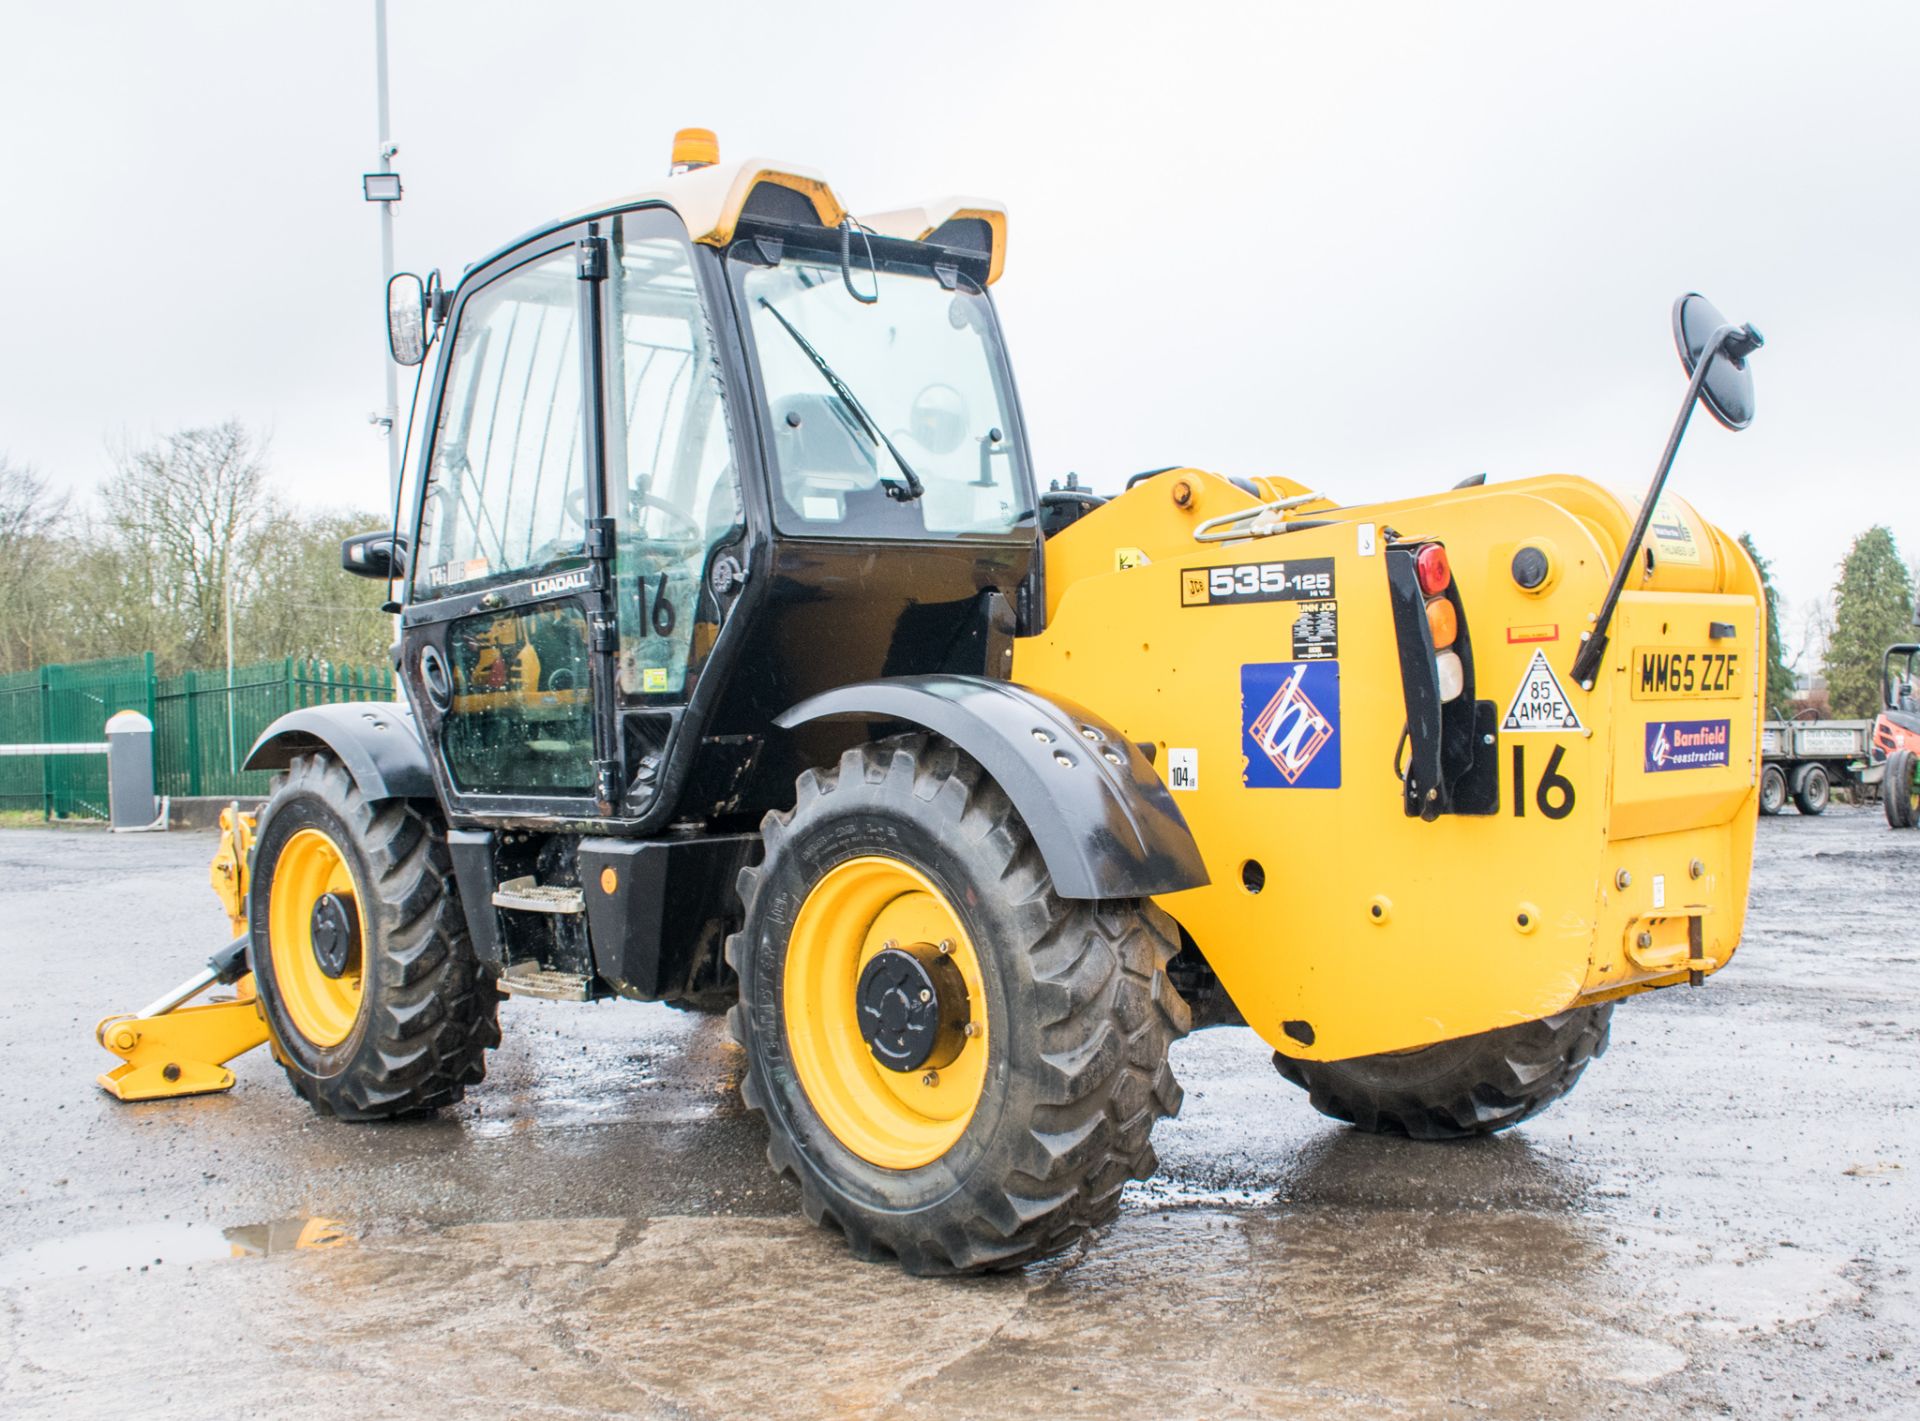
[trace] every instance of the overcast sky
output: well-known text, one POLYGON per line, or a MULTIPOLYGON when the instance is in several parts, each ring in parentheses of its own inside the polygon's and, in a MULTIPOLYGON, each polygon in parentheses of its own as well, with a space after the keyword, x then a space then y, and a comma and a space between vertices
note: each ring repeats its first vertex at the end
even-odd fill
MULTIPOLYGON (((715 127, 725 157, 772 156, 820 168, 856 212, 956 191, 1000 197, 1011 209, 1010 257, 999 301, 1043 478, 1074 470, 1107 489, 1135 470, 1173 463, 1292 476, 1353 502, 1441 487, 1483 469, 1494 481, 1559 470, 1638 488, 1649 477, 1684 385, 1668 327, 1672 298, 1692 288, 1764 331, 1756 424, 1740 436, 1696 421, 1673 486, 1775 561, 1794 623, 1861 528, 1887 521, 1910 559, 1920 553, 1912 342, 1920 323, 1920 8, 1907 4, 1152 4, 783 5, 390 3, 394 132, 407 194, 397 217, 400 265, 451 272, 535 223, 653 182, 679 125, 715 127)), ((358 193, 375 151, 372 3, 0 3, 7 76, 0 93, 0 451, 80 490, 110 475, 109 444, 233 416, 270 430, 282 486, 300 501, 374 508, 385 486, 385 450, 366 418, 382 401, 383 338, 376 215, 358 193)))

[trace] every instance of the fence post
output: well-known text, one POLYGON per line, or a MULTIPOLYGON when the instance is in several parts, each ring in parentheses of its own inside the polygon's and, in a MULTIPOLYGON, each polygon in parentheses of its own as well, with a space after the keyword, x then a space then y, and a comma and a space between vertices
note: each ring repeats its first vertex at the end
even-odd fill
POLYGON ((187 792, 189 796, 200 796, 202 792, 201 751, 198 710, 198 674, 188 669, 183 676, 184 745, 187 762, 187 792))
MULTIPOLYGON (((52 665, 39 667, 40 742, 47 743, 53 741, 52 728, 52 665)), ((54 757, 42 756, 41 763, 43 817, 49 820, 53 817, 54 797, 54 757)))
POLYGON ((286 711, 290 713, 299 708, 298 699, 298 688, 295 680, 294 665, 294 658, 288 656, 284 663, 284 672, 286 680, 286 711))

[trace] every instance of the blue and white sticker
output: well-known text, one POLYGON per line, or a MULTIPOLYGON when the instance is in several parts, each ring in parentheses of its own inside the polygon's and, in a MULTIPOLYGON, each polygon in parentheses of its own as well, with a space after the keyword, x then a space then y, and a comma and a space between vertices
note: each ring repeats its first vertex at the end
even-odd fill
POLYGON ((1339 664, 1333 661, 1296 661, 1242 665, 1241 671, 1244 784, 1250 788, 1339 788, 1341 783, 1339 664))
POLYGON ((1644 771, 1652 773, 1727 766, 1730 762, 1730 722, 1725 719, 1712 720, 1652 722, 1646 725, 1644 771))

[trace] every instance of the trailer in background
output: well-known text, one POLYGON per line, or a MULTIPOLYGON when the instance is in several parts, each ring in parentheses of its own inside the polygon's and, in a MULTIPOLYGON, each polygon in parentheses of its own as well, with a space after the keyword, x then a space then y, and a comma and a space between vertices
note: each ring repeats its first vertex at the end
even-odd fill
POLYGON ((1835 784, 1861 789, 1877 781, 1884 766, 1869 763, 1874 722, 1867 720, 1820 720, 1816 721, 1773 721, 1763 724, 1760 812, 1768 816, 1781 813, 1790 799, 1801 814, 1816 815, 1825 811, 1835 784))

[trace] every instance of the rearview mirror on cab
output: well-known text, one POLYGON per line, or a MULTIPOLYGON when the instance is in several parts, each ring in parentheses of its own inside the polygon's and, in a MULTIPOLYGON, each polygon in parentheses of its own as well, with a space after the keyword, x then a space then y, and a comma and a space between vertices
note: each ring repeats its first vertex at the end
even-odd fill
POLYGON ((387 313, 389 348, 394 361, 403 366, 416 366, 424 360, 427 343, 427 289, 420 277, 411 273, 398 273, 390 279, 387 289, 387 313))
POLYGON ((383 530, 354 536, 343 541, 341 548, 341 565, 347 572, 370 578, 391 579, 405 574, 407 543, 405 536, 388 530, 383 530))

